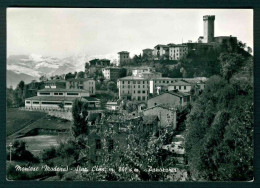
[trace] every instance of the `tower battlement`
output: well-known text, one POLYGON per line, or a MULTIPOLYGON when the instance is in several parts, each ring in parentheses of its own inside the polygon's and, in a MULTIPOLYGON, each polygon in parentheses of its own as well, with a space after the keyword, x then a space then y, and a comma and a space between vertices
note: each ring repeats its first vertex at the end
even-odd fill
POLYGON ((204 17, 203 15, 203 20, 213 20, 214 22, 215 18, 215 15, 205 15, 204 17))

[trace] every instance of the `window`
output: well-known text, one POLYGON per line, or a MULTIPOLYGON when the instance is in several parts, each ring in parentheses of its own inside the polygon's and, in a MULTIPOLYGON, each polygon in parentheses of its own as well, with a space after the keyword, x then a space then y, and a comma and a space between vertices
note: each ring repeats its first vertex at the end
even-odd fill
POLYGON ((138 88, 140 88, 140 85, 138 85, 138 88))
POLYGON ((138 101, 142 100, 141 99, 140 95, 139 97, 138 95, 138 101))
POLYGON ((66 105, 71 106, 73 104, 71 103, 63 103, 66 105))
POLYGON ((138 91, 139 95, 141 92, 142 91, 138 91))
POLYGON ((179 86, 179 89, 181 89, 181 86, 179 86))
POLYGON ((184 86, 184 90, 186 90, 186 86, 184 86))
POLYGON ((67 93, 67 95, 78 95, 78 93, 67 93))
POLYGON ((43 105, 56 105, 60 104, 60 102, 42 102, 43 105))
POLYGON ((124 84, 124 81, 121 82, 124 84))
POLYGON ((143 85, 143 88, 145 88, 145 85, 143 85))
POLYGON ((35 102, 34 100, 33 104, 39 104, 39 102, 35 102))
POLYGON ((128 85, 128 88, 130 88, 130 85, 128 85))
POLYGON ((140 81, 136 82, 139 84, 140 84, 140 81))
POLYGON ((50 93, 42 92, 40 92, 40 95, 50 95, 50 93))
POLYGON ((133 84, 136 84, 136 81, 133 81, 133 84))
POLYGON ((26 101, 26 104, 30 104, 30 101, 26 101))
POLYGON ((145 90, 143 90, 142 93, 145 93, 145 90))
POLYGON ((100 139, 96 139, 96 149, 101 149, 101 140, 100 139))
POLYGON ((145 96, 144 97, 143 95, 142 100, 145 100, 145 96))
POLYGON ((174 89, 176 89, 176 86, 174 86, 174 89))
POLYGON ((134 92, 135 94, 135 89, 134 92))

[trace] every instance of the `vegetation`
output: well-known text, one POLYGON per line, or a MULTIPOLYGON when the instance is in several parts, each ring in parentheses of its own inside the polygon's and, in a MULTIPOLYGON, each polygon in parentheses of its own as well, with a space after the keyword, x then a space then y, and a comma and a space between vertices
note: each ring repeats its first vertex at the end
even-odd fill
POLYGON ((242 53, 230 52, 220 54, 219 58, 220 68, 220 76, 213 76, 207 81, 206 88, 193 104, 191 111, 186 121, 186 125, 188 129, 187 135, 186 148, 191 173, 194 179, 201 179, 215 181, 247 181, 253 179, 253 90, 252 73, 253 65, 252 58, 242 53))

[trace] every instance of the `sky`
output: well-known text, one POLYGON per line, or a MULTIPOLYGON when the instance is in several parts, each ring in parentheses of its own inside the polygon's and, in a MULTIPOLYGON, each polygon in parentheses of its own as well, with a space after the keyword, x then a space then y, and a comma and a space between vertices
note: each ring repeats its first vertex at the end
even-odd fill
POLYGON ((152 48, 158 44, 164 44, 173 43, 177 44, 191 40, 195 43, 199 36, 203 36, 203 15, 215 15, 215 36, 235 36, 241 41, 253 48, 253 9, 90 9, 82 8, 78 9, 38 8, 7 8, 7 56, 12 55, 23 55, 36 54, 61 58, 83 53, 90 56, 95 55, 116 54, 120 51, 129 51, 131 55, 142 53, 142 49, 148 48, 152 48))

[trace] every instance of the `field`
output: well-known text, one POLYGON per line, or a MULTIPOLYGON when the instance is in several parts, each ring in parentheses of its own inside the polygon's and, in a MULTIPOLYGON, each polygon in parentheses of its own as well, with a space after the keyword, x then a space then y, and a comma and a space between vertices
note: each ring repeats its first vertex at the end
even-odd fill
POLYGON ((42 112, 24 111, 20 110, 16 108, 10 108, 12 109, 7 109, 6 116, 6 135, 8 136, 22 129, 28 125, 31 124, 36 121, 45 116, 46 116, 46 114, 42 112))

